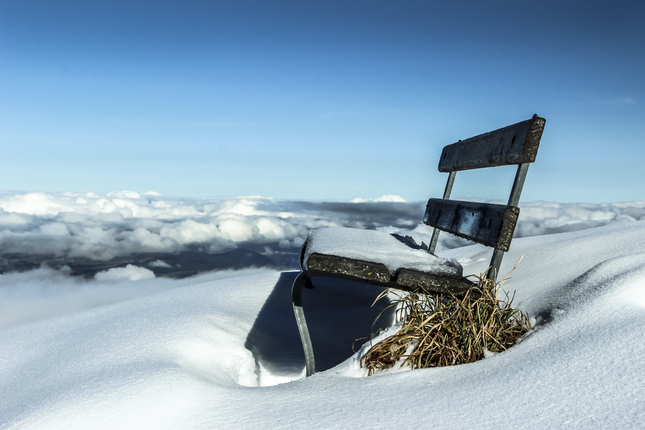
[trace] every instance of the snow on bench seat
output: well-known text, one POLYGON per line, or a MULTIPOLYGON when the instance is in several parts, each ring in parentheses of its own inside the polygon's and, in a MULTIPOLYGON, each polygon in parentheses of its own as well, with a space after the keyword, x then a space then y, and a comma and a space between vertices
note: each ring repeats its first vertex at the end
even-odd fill
POLYGON ((356 278, 373 283, 406 290, 417 291, 420 287, 429 291, 444 292, 467 289, 471 283, 463 278, 462 266, 455 260, 438 257, 423 250, 410 247, 389 234, 376 231, 345 228, 321 228, 310 231, 304 247, 301 264, 304 271, 313 272, 320 276, 327 273, 334 276, 344 275, 349 278, 356 278))
POLYGON ((393 277, 400 268, 416 270, 432 274, 456 277, 462 277, 462 266, 454 259, 443 259, 420 249, 415 249, 408 246, 389 234, 372 230, 366 230, 347 228, 319 228, 310 231, 308 237, 303 260, 306 269, 306 263, 312 254, 329 255, 382 264, 386 266, 393 277))

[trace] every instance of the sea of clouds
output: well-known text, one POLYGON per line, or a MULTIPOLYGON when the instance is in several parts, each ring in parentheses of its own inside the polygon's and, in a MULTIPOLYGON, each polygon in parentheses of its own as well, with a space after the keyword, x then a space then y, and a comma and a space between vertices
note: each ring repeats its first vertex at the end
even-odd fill
MULTIPOLYGON (((376 230, 413 237, 418 243, 429 242, 432 230, 421 222, 426 202, 407 202, 398 196, 385 196, 373 200, 357 198, 351 201, 294 201, 255 196, 200 198, 177 198, 150 192, 115 191, 105 194, 88 193, 0 192, 0 297, 2 318, 0 327, 122 300, 194 283, 195 279, 183 280, 178 278, 200 275, 212 279, 235 276, 235 269, 253 270, 261 268, 274 270, 297 269, 299 250, 310 229, 320 227, 346 227, 376 230)), ((538 202, 520 204, 521 212, 515 237, 544 235, 592 228, 609 224, 644 219, 645 201, 631 202, 598 204, 538 202)), ((437 252, 469 244, 465 240, 444 233, 440 238, 437 252)))
POLYGON ((99 195, 92 193, 2 193, 0 205, 0 236, 4 253, 40 255, 56 255, 60 257, 81 257, 100 261, 135 253, 155 252, 170 253, 181 251, 191 246, 199 246, 204 252, 216 253, 247 245, 271 245, 286 249, 301 246, 309 230, 316 227, 339 226, 376 229, 381 228, 408 231, 417 226, 423 213, 423 205, 419 203, 406 203, 398 196, 388 196, 368 202, 359 199, 355 202, 321 202, 287 201, 255 196, 218 198, 182 199, 164 196, 151 192, 141 194, 128 191, 120 191, 99 195))
MULTIPOLYGON (((322 202, 281 200, 256 196, 189 199, 164 196, 154 192, 140 193, 128 191, 118 191, 100 195, 93 193, 17 193, 3 192, 0 196, 0 240, 3 254, 47 255, 62 258, 79 257, 101 262, 136 253, 175 253, 191 247, 213 254, 246 246, 285 249, 299 248, 310 229, 320 227, 347 227, 378 230, 412 236, 419 242, 428 242, 432 230, 421 223, 425 202, 406 202, 398 196, 386 196, 373 200, 355 199, 349 202, 322 202)), ((645 200, 632 202, 599 204, 538 202, 522 204, 516 237, 534 236, 586 229, 621 221, 641 219, 645 213, 645 200)), ((453 248, 465 242, 444 236, 439 244, 444 248, 453 248)), ((157 266, 163 266, 165 262, 155 260, 157 266)))

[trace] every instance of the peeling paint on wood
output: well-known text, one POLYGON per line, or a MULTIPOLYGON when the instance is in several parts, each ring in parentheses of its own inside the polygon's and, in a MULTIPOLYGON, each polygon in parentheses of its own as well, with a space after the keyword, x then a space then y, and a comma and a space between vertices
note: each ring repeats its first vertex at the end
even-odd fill
POLYGON ((494 204, 438 199, 429 199, 423 220, 425 224, 484 245, 496 248, 504 251, 508 251, 520 211, 518 207, 494 204))

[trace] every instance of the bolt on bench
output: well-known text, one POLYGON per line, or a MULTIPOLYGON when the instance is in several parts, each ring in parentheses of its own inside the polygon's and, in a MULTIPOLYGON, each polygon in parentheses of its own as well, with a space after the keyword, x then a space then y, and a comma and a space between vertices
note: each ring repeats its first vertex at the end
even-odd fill
POLYGON ((302 287, 312 288, 311 279, 315 277, 328 277, 344 279, 413 292, 422 291, 433 293, 463 295, 474 283, 465 278, 458 262, 433 255, 440 230, 494 248, 487 279, 495 280, 505 251, 509 250, 519 213, 518 205, 529 164, 535 161, 546 119, 534 115, 531 119, 443 147, 438 171, 450 173, 442 199, 430 199, 427 204, 423 222, 434 229, 428 251, 412 248, 392 235, 375 231, 345 228, 323 228, 311 230, 302 248, 300 259, 302 271, 294 281, 292 288, 292 303, 305 354, 307 377, 315 373, 314 353, 302 305, 302 287), (507 205, 449 200, 457 171, 499 166, 518 165, 517 171, 507 205))

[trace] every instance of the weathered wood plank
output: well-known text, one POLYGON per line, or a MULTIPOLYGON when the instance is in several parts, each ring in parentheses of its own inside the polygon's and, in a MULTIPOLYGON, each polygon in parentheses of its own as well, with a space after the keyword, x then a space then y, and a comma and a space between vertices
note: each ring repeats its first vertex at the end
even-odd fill
POLYGON ((481 168, 516 164, 531 163, 535 161, 540 141, 546 120, 535 115, 531 119, 490 132, 473 137, 444 147, 439 164, 439 172, 449 172, 481 168))
POLYGON ((431 293, 446 294, 453 294, 456 296, 463 296, 474 284, 466 278, 455 278, 433 275, 428 273, 406 269, 402 269, 399 273, 396 279, 397 287, 400 289, 415 292, 419 292, 423 291, 431 293))
POLYGON ((442 294, 453 294, 457 296, 463 296, 474 283, 463 277, 449 277, 408 269, 401 269, 393 278, 389 273, 388 269, 382 264, 324 254, 312 254, 306 262, 306 273, 311 277, 323 276, 364 282, 370 284, 413 292, 424 292, 442 294))
POLYGON ((425 224, 464 238, 508 252, 519 213, 519 208, 514 206, 440 199, 429 199, 423 220, 425 224))
POLYGON ((385 265, 377 263, 358 260, 335 256, 319 254, 312 254, 305 263, 306 271, 311 273, 314 276, 329 276, 350 279, 358 279, 369 282, 386 285, 390 282, 391 278, 390 272, 385 265))

